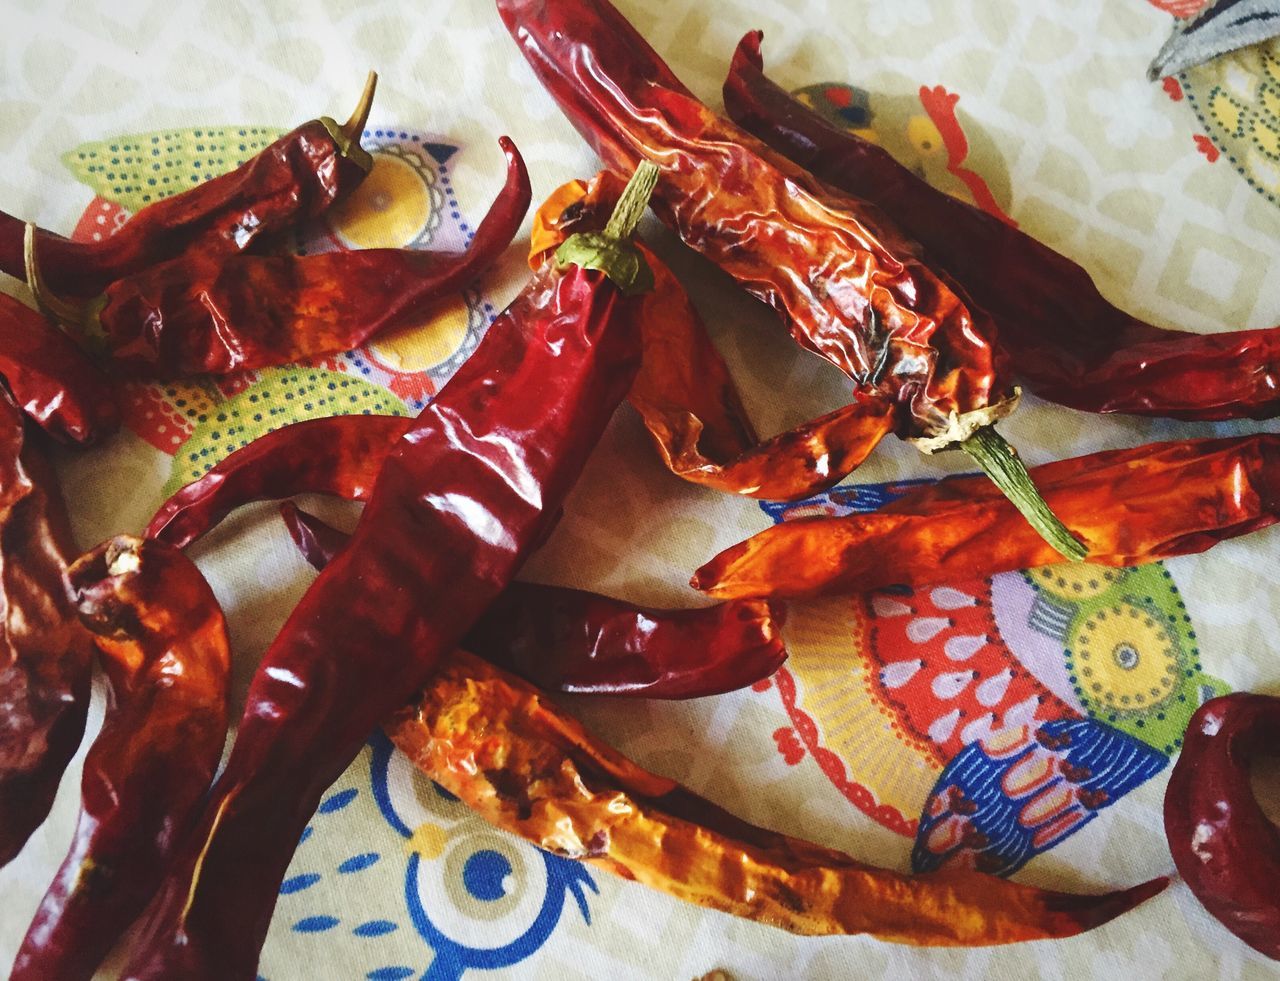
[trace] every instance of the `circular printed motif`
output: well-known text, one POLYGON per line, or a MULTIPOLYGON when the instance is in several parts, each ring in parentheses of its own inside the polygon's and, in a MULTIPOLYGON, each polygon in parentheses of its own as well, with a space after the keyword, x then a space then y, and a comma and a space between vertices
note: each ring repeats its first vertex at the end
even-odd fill
POLYGON ((1089 706, 1114 713, 1153 707, 1164 703, 1174 691, 1183 659, 1176 639, 1150 612, 1130 602, 1123 602, 1094 613, 1077 625, 1071 639, 1081 695, 1089 706))
POLYGON ((409 373, 428 371, 451 374, 473 350, 483 327, 483 318, 478 304, 467 295, 459 295, 432 309, 422 322, 390 331, 370 344, 369 353, 379 364, 394 372, 409 373))
POLYGON ((341 243, 350 248, 381 248, 422 247, 431 241, 442 222, 445 199, 436 171, 430 163, 412 149, 386 144, 372 152, 373 166, 367 177, 345 200, 338 203, 328 214, 327 221, 341 243))

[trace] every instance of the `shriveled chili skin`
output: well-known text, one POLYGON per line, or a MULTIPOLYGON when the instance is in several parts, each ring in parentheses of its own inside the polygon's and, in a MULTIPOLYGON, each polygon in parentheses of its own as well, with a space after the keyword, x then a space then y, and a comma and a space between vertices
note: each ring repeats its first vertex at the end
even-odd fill
POLYGON ((638 369, 641 344, 617 313, 627 301, 602 273, 573 266, 563 273, 549 268, 535 278, 489 329, 479 347, 411 426, 384 464, 350 544, 317 578, 272 644, 253 679, 231 756, 193 833, 186 838, 153 906, 124 976, 132 978, 252 979, 285 868, 325 789, 350 765, 371 730, 409 699, 508 582, 544 533, 638 369))
POLYGON ((661 164, 669 175, 655 195, 655 211, 691 246, 704 254, 781 314, 796 341, 835 364, 866 394, 877 393, 897 404, 896 430, 905 437, 931 437, 954 432, 953 416, 970 417, 973 428, 1012 409, 993 345, 994 326, 919 260, 917 251, 884 214, 864 202, 835 192, 734 124, 714 114, 681 84, 650 46, 606 0, 497 0, 498 11, 540 80, 578 130, 611 169, 627 174, 641 158, 661 164))
POLYGON ((1280 959, 1280 830, 1259 807, 1250 782, 1250 761, 1255 755, 1273 754, 1280 741, 1280 697, 1235 692, 1209 701, 1200 707, 1188 724, 1180 756, 1169 779, 1164 802, 1164 826, 1176 867, 1197 899, 1236 936, 1269 958, 1280 959))
POLYGON ((499 141, 507 160, 507 182, 464 253, 441 253, 411 249, 374 249, 328 252, 302 256, 183 256, 108 286, 98 318, 113 359, 140 375, 179 379, 204 373, 220 374, 287 363, 353 349, 385 330, 422 314, 424 306, 462 289, 494 263, 518 231, 531 201, 528 173, 515 145, 505 136, 499 141))
MULTIPOLYGON (((463 647, 547 690, 571 693, 670 699, 703 697, 738 690, 774 673, 787 657, 780 631, 782 612, 761 601, 735 601, 701 609, 665 610, 639 607, 595 593, 556 586, 512 582, 464 637, 463 647)), ((347 543, 347 536, 287 501, 280 509, 295 543, 312 565, 321 570, 347 543)))
MULTIPOLYGON (((667 469, 685 480, 725 492, 771 500, 790 500, 816 494, 834 485, 855 469, 893 428, 893 404, 883 397, 855 391, 853 403, 764 441, 759 440, 728 369, 681 284, 663 261, 641 244, 656 284, 633 309, 645 345, 641 368, 627 400, 639 413, 667 469)), ((530 248, 530 265, 535 268, 570 233, 601 228, 623 185, 619 177, 605 170, 586 184, 574 180, 556 191, 535 216, 530 248)))
POLYGON ((889 941, 919 945, 975 946, 1071 936, 1107 922, 1159 892, 1168 880, 1159 879, 1122 891, 1090 896, 1047 891, 964 869, 916 877, 870 866, 834 850, 752 826, 670 780, 645 771, 594 738, 535 689, 476 657, 458 651, 436 672, 417 704, 399 712, 385 728, 393 741, 421 770, 495 826, 512 832, 553 853, 588 862, 681 899, 802 934, 866 934, 889 941))
MULTIPOLYGON (((295 129, 234 170, 142 208, 117 233, 94 242, 77 242, 41 229, 36 236, 36 249, 44 282, 55 295, 88 297, 98 294, 112 282, 179 255, 196 252, 210 256, 227 256, 247 249, 257 241, 323 212, 357 185, 369 171, 372 162, 357 142, 345 153, 325 121, 313 120, 295 129)), ((0 211, 0 270, 25 280, 23 241, 25 222, 0 211)))
POLYGON ((92 648, 68 596, 67 569, 76 549, 53 471, 24 427, 22 412, 0 388, 0 867, 14 858, 48 814, 63 773, 82 739, 90 692, 92 648))
POLYGON ((300 421, 270 432, 228 455, 201 477, 179 490, 159 508, 142 535, 183 549, 214 527, 234 509, 253 501, 283 498, 310 492, 329 494, 350 500, 367 501, 384 461, 413 423, 412 418, 372 415, 349 415, 300 421))
POLYGON ((158 887, 167 861, 209 787, 220 759, 228 725, 229 641, 221 608, 199 570, 180 552, 164 544, 121 536, 100 545, 73 564, 68 575, 80 618, 91 633, 111 689, 103 727, 87 753, 82 780, 82 807, 72 845, 34 917, 13 966, 11 981, 88 980, 158 887))
POLYGON ((825 182, 879 206, 924 248, 925 259, 952 276, 999 325, 999 344, 1009 353, 1014 370, 1039 397, 1085 411, 1118 412, 1188 419, 1269 418, 1280 411, 1280 327, 1205 335, 1148 324, 1110 305, 1081 266, 998 218, 938 190, 897 161, 881 147, 835 127, 765 77, 760 51, 761 31, 747 33, 738 46, 724 89, 725 110, 738 124, 825 182))
MULTIPOLYGON (((981 577, 1063 561, 1061 556, 1029 527, 995 487, 980 477, 957 477, 918 489, 871 514, 799 519, 771 527, 717 555, 695 573, 691 584, 717 598, 809 596, 863 591, 893 584, 916 585, 981 577)), ((1280 518, 1280 435, 1261 434, 1232 438, 1161 443, 1097 453, 1035 467, 1030 472, 1049 505, 1088 545, 1090 563, 1123 567, 1204 551, 1218 542, 1267 527, 1280 518)))
POLYGON ((120 415, 113 387, 69 337, 34 310, 8 294, 0 293, 0 379, 29 418, 53 437, 64 442, 87 445, 98 441, 114 432, 119 425, 120 415))

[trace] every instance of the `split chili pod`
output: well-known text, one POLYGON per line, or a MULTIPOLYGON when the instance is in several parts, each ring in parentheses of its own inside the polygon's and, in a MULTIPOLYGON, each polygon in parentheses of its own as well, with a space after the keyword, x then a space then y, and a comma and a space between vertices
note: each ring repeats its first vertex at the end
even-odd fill
POLYGON ((1164 802, 1165 831, 1177 869, 1195 896, 1213 916, 1244 942, 1272 959, 1280 959, 1280 830, 1261 809, 1252 789, 1250 764, 1255 756, 1273 755, 1280 742, 1280 697, 1235 692, 1209 701, 1200 707, 1188 724, 1180 756, 1169 779, 1164 802))
POLYGON ((772 148, 824 181, 881 209, 923 246, 925 259, 951 276, 999 325, 998 343, 1009 355, 1012 369, 1037 396, 1085 411, 1127 413, 1189 419, 1269 418, 1280 412, 1280 394, 1275 367, 1280 361, 1280 327, 1209 334, 1163 328, 1142 321, 1106 301, 1084 268, 997 216, 938 190, 894 159, 885 149, 833 125, 764 76, 759 31, 747 33, 738 45, 723 91, 729 116, 772 148))
MULTIPOLYGON (((372 103, 377 76, 371 71, 358 105, 343 125, 326 116, 299 126, 232 171, 151 204, 139 211, 117 233, 94 242, 76 242, 43 230, 36 231, 34 244, 47 292, 57 297, 92 297, 114 281, 181 254, 226 257, 319 214, 353 189, 371 169, 372 159, 359 143, 372 103)), ((0 271, 22 278, 26 275, 23 222, 0 211, 0 271)))

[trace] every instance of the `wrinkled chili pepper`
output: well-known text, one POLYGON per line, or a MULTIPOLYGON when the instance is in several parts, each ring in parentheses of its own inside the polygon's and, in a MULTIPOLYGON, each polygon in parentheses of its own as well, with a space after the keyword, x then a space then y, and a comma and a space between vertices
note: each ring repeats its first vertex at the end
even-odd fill
MULTIPOLYGON (((754 596, 793 597, 863 591, 895 584, 916 585, 976 578, 1058 562, 1061 558, 1021 522, 1012 507, 981 477, 953 477, 913 491, 873 513, 800 519, 774 526, 720 553, 694 573, 692 585, 720 599, 754 596)), ((1090 563, 1123 567, 1204 551, 1219 542, 1267 527, 1280 517, 1280 435, 1259 434, 1240 437, 1160 443, 1097 453, 1035 467, 1032 473, 1050 505, 1076 528, 1090 547, 1090 563)))
POLYGON ((869 866, 835 850, 752 826, 668 779, 651 774, 592 737, 583 727, 533 688, 479 659, 458 651, 436 672, 419 701, 398 713, 386 727, 393 741, 427 775, 490 822, 562 857, 581 859, 684 900, 803 934, 866 934, 890 941, 920 945, 977 946, 1074 935, 1111 920, 1159 892, 1168 880, 1156 879, 1127 890, 1092 896, 1048 891, 964 869, 914 876, 869 866))
POLYGON ((113 433, 119 424, 119 412, 113 389, 70 338, 47 321, 43 316, 7 294, 0 293, 0 379, 29 418, 51 435, 66 443, 91 444, 113 433))
MULTIPOLYGON (((781 614, 762 601, 736 601, 700 609, 666 610, 638 607, 602 595, 563 587, 513 581, 462 639, 463 647, 547 690, 571 693, 673 699, 702 697, 738 690, 774 673, 787 658, 780 632, 781 614)), ((348 536, 288 501, 281 506, 281 514, 297 547, 314 567, 322 570, 347 543, 348 536)))
MULTIPOLYGON (((644 346, 641 368, 628 399, 642 419, 668 469, 685 480, 727 492, 773 500, 791 500, 824 491, 856 468, 893 426, 893 406, 885 398, 858 392, 852 404, 761 442, 757 436, 727 368, 684 289, 667 266, 643 245, 639 245, 655 275, 655 289, 645 294, 635 313, 644 346)), ((535 216, 529 263, 534 269, 569 233, 601 226, 621 190, 621 180, 605 170, 588 184, 575 180, 556 190, 535 216)))
POLYGON ((464 253, 442 253, 413 249, 373 249, 327 252, 301 256, 183 256, 111 284, 89 318, 88 333, 102 333, 113 359, 137 374, 176 379, 206 373, 220 374, 287 363, 357 348, 381 332, 422 315, 424 306, 460 290, 493 265, 518 231, 531 200, 528 173, 515 145, 505 136, 499 141, 507 161, 507 182, 464 253))
POLYGON ((724 89, 725 106, 731 118, 780 153, 832 185, 882 208, 924 247, 925 258, 959 282, 971 299, 997 320, 999 345, 1008 352, 1014 370, 1038 396, 1085 411, 1130 413, 1188 419, 1266 418, 1280 413, 1280 388, 1275 365, 1280 364, 1280 327, 1207 335, 1152 326, 1116 308, 1103 297, 1084 268, 999 218, 935 188, 898 162, 884 149, 831 124, 763 76, 759 31, 748 33, 739 44, 724 89))
POLYGON ((0 867, 10 862, 48 815, 62 775, 82 738, 89 699, 92 649, 68 596, 67 566, 77 551, 52 470, 24 426, 22 412, 0 387, 0 867))
POLYGON ((489 329, 481 345, 419 416, 385 462, 349 546, 319 575, 269 648, 251 684, 234 747, 193 832, 186 837, 154 903, 125 973, 127 978, 252 978, 284 873, 297 842, 326 788, 348 767, 375 726, 408 701, 507 583, 546 531, 638 368, 641 343, 618 314, 630 291, 644 286, 643 260, 626 246, 656 178, 656 168, 642 167, 604 236, 566 241, 559 266, 540 272, 489 329))
POLYGON ((304 493, 322 493, 356 501, 367 501, 385 459, 413 423, 412 418, 372 415, 350 415, 305 420, 271 431, 230 454, 200 478, 182 488, 159 508, 143 534, 183 549, 211 529, 236 508, 254 501, 289 497, 304 493))
MULTIPOLYGON (((98 294, 112 282, 179 255, 194 253, 225 257, 321 213, 360 182, 372 166, 372 158, 358 144, 373 100, 376 77, 371 71, 360 101, 347 123, 341 125, 326 116, 301 125, 234 170, 144 207, 114 234, 92 242, 76 242, 43 230, 37 232, 35 246, 45 284, 53 295, 86 297, 98 294)), ((20 278, 27 276, 23 242, 25 223, 0 211, 0 270, 20 278)))
POLYGON ((111 689, 103 727, 87 753, 82 781, 82 807, 71 848, 37 910, 16 959, 10 981, 88 980, 127 927, 142 910, 160 882, 167 861, 209 787, 221 756, 228 723, 229 642, 221 608, 200 571, 180 552, 164 544, 120 536, 99 546, 73 564, 68 575, 81 620, 91 633, 111 689))
POLYGON ((860 395, 880 397, 893 405, 896 431, 928 453, 956 445, 968 451, 1042 535, 1067 557, 1082 559, 1085 549, 1049 511, 993 423, 1014 409, 1018 397, 1002 376, 991 322, 980 309, 969 310, 961 296, 917 258, 917 249, 884 214, 854 198, 838 194, 734 124, 714 114, 685 88, 652 48, 607 0, 497 0, 498 11, 543 85, 610 169, 627 172, 642 158, 661 163, 672 175, 657 192, 654 209, 679 235, 781 314, 797 342, 832 362, 854 381, 860 395))
POLYGON ((1280 741, 1280 697, 1235 692, 1209 701, 1200 707, 1188 724, 1180 756, 1169 779, 1164 802, 1165 830, 1176 867, 1197 899, 1236 936, 1268 957, 1280 960, 1280 831, 1261 809, 1251 787, 1250 762, 1255 755, 1273 754, 1280 741))

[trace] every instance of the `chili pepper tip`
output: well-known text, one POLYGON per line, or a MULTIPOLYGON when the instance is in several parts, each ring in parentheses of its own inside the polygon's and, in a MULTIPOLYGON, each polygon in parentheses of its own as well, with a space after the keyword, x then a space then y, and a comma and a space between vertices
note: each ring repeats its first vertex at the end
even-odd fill
POLYGON ((624 189, 603 232, 583 232, 570 235, 555 252, 557 265, 562 268, 572 264, 583 268, 600 270, 626 295, 641 293, 653 288, 653 273, 643 256, 628 243, 646 208, 659 176, 659 169, 650 161, 642 160, 624 189))
POLYGON ((369 118, 378 80, 378 73, 371 69, 368 73, 364 89, 358 102, 350 117, 341 127, 342 133, 350 140, 358 143, 369 118))
POLYGON ((989 425, 980 428, 959 444, 973 459, 1042 537, 1069 561, 1081 561, 1087 557, 1089 551, 1054 514, 1036 488, 1017 452, 993 427, 989 425))
POLYGON ((79 326, 85 321, 86 309, 58 296, 50 291, 41 274, 36 252, 36 236, 37 228, 33 223, 27 222, 24 229, 23 248, 25 274, 28 287, 31 291, 40 311, 61 324, 79 326))

